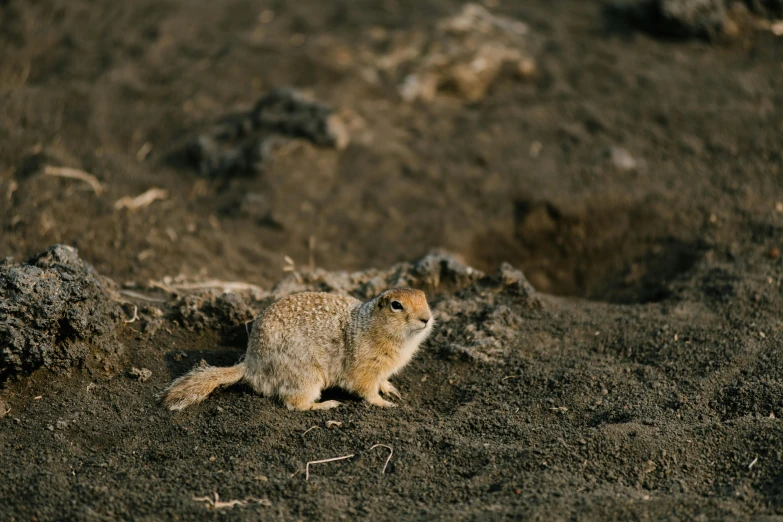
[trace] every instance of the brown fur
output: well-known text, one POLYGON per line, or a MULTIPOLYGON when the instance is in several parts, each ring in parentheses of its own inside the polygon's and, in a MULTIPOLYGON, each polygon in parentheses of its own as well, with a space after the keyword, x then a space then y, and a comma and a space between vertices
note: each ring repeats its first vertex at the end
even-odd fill
POLYGON ((432 329, 433 323, 432 315, 423 292, 407 288, 388 290, 365 304, 353 298, 325 293, 303 293, 286 297, 273 304, 255 320, 244 362, 229 368, 198 368, 173 382, 164 393, 163 403, 175 411, 204 400, 215 388, 245 380, 259 393, 279 396, 290 409, 302 410, 331 408, 340 405, 337 401, 318 402, 322 389, 332 386, 339 386, 359 394, 369 403, 379 406, 394 406, 379 394, 400 397, 399 392, 387 379, 407 364, 432 329))
POLYGON ((237 383, 244 377, 245 365, 240 363, 234 366, 224 368, 205 366, 195 368, 185 375, 172 382, 163 399, 164 404, 172 410, 181 410, 188 406, 202 401, 218 387, 237 383))

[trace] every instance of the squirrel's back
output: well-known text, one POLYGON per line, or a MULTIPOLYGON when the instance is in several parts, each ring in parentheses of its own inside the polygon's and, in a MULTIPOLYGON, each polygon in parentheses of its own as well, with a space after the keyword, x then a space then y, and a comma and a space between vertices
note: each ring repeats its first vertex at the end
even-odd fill
POLYGON ((352 310, 362 303, 353 297, 319 292, 306 292, 287 296, 269 306, 254 323, 250 341, 250 346, 268 350, 271 344, 275 345, 280 341, 290 341, 292 337, 305 337, 314 342, 326 341, 334 342, 336 332, 343 332, 350 320, 352 310))
POLYGON ((351 320, 352 311, 362 302, 352 297, 318 292, 305 292, 288 296, 272 304, 254 323, 249 342, 245 363, 248 367, 247 377, 252 381, 254 376, 259 376, 258 381, 251 383, 266 394, 271 394, 283 383, 301 379, 301 375, 292 375, 297 369, 317 368, 320 378, 333 385, 344 370, 343 365, 346 351, 351 349, 346 333, 351 320))

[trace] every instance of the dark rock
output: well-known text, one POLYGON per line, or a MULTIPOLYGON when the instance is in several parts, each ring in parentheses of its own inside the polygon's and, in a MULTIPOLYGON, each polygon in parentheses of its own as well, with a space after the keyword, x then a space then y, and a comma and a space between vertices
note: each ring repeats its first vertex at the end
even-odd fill
POLYGON ((524 298, 532 298, 536 295, 536 291, 528 281, 522 272, 504 261, 499 268, 495 276, 506 289, 524 298))
POLYGON ((347 144, 347 137, 344 130, 336 120, 332 118, 332 109, 325 105, 306 99, 296 91, 291 89, 279 89, 271 92, 259 100, 252 112, 252 118, 257 129, 280 133, 293 137, 304 138, 317 145, 343 149, 347 144))
POLYGON ((744 0, 745 4, 751 12, 769 19, 771 20, 783 18, 783 0, 744 0))
POLYGON ((23 264, 4 262, 0 269, 0 381, 14 374, 28 373, 42 366, 56 370, 64 370, 82 363, 92 350, 110 354, 118 353, 120 346, 114 336, 115 325, 123 315, 121 306, 110 298, 110 282, 100 277, 91 266, 80 258, 75 248, 57 244, 23 264))
POLYGON ((696 38, 713 39, 724 34, 728 22, 726 5, 724 0, 640 0, 636 1, 616 0, 606 5, 606 13, 613 19, 622 19, 631 26, 656 36, 671 38, 696 38))
POLYGON ((188 141, 184 150, 184 161, 198 170, 202 175, 210 177, 252 175, 274 154, 274 149, 284 139, 298 138, 307 140, 316 145, 341 149, 347 146, 349 137, 344 125, 330 107, 314 101, 308 100, 293 89, 279 89, 271 92, 260 99, 252 110, 246 113, 230 116, 207 131, 188 141))

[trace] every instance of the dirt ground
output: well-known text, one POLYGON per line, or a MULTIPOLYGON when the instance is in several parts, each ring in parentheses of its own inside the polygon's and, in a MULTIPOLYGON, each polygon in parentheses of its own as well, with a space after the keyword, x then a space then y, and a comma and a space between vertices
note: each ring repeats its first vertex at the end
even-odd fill
POLYGON ((783 38, 754 16, 783 17, 777 1, 747 2, 756 12, 732 10, 708 29, 663 31, 599 1, 487 1, 489 36, 473 36, 483 57, 463 64, 466 43, 443 28, 462 8, 461 2, 393 0, 238 0, 38 1, 0 0, 0 258, 0 309, 0 520, 351 520, 574 520, 783 520, 783 349, 783 38), (347 292, 363 299, 398 283, 426 290, 438 321, 435 334, 394 382, 404 397, 397 409, 379 410, 333 389, 346 404, 332 411, 296 413, 239 385, 219 392, 197 407, 175 414, 160 408, 155 394, 200 361, 230 366, 242 355, 247 337, 245 323, 277 297, 305 289, 347 292), (223 296, 224 284, 193 288, 214 280, 248 284, 223 296), (127 202, 153 188, 155 201, 127 202), (353 458, 307 466, 312 461, 348 455, 353 458), (217 494, 227 507, 196 499, 217 494))

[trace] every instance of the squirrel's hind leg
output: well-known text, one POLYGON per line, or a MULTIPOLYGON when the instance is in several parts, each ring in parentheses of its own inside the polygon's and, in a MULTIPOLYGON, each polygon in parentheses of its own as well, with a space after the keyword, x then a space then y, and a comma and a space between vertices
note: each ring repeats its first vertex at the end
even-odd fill
POLYGON ((307 390, 280 390, 279 394, 288 409, 302 411, 310 410, 329 409, 339 406, 341 403, 334 400, 316 402, 320 397, 322 387, 318 386, 307 390))
POLYGON ((334 400, 329 400, 327 401, 317 402, 313 403, 309 409, 313 410, 326 409, 331 409, 339 406, 342 404, 338 401, 334 400))

